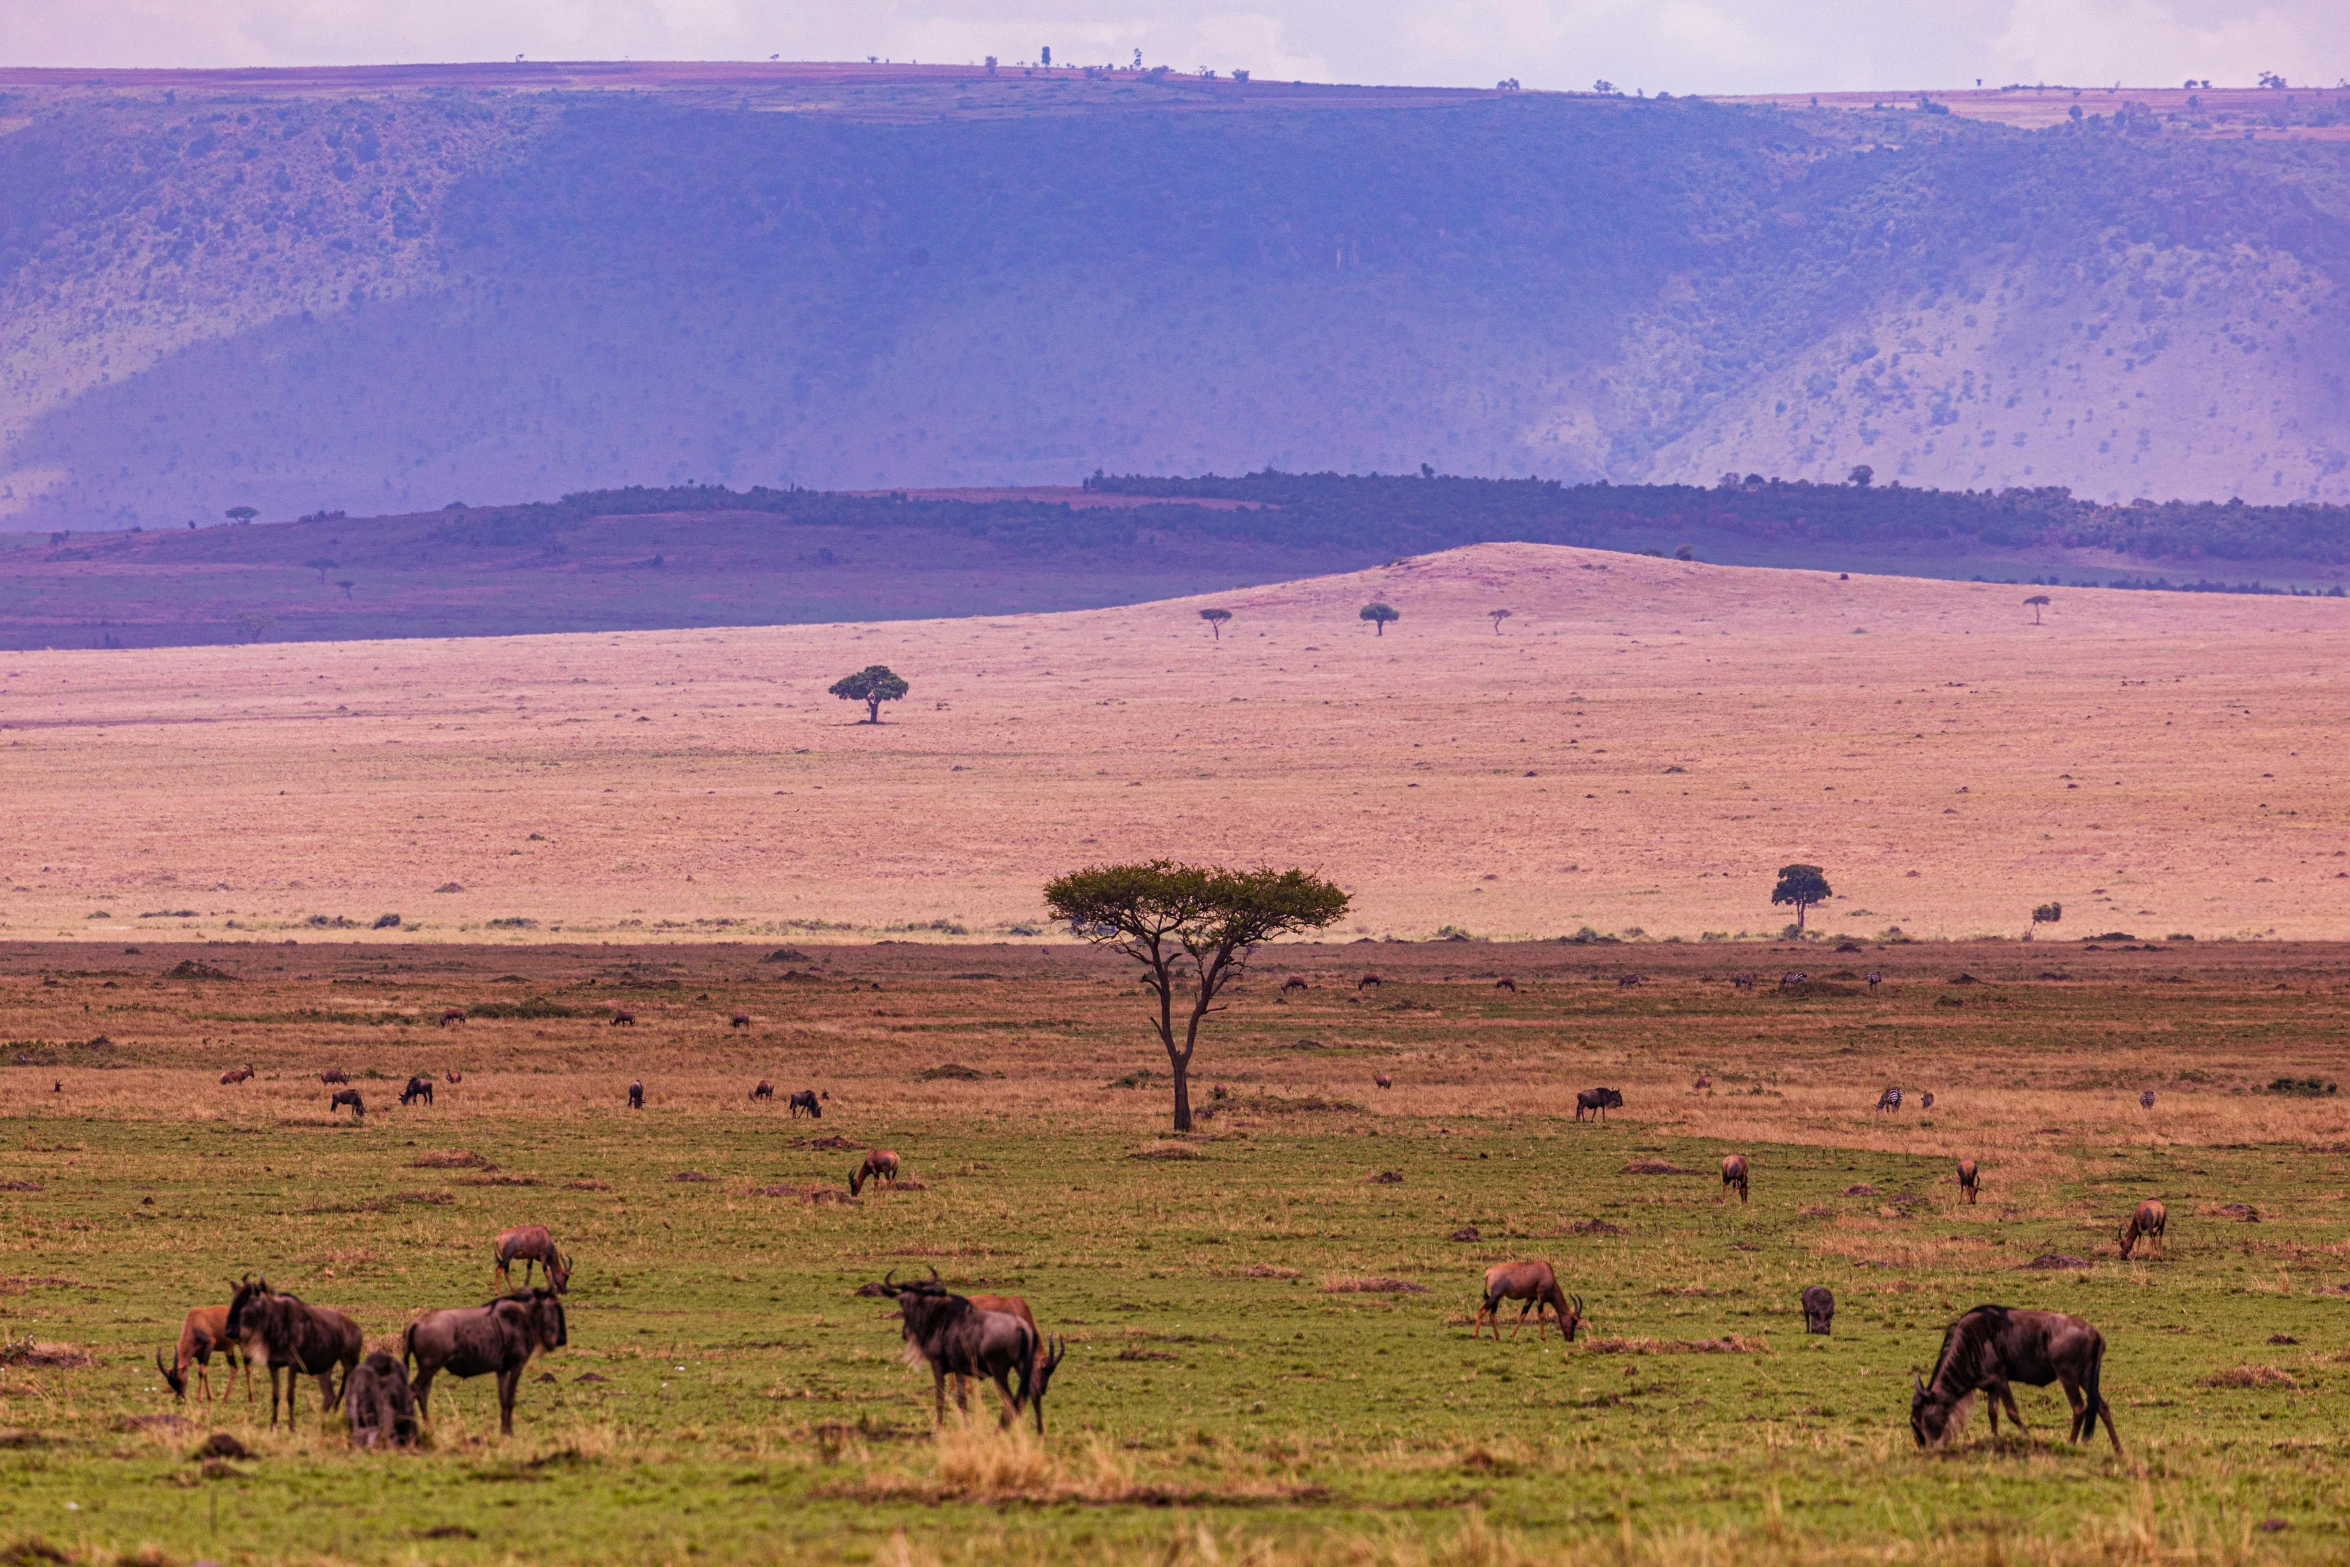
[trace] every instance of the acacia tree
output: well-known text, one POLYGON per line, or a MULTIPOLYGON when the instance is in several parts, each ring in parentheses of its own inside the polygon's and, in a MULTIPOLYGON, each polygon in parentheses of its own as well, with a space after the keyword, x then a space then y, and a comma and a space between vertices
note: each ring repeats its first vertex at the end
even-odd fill
POLYGON ((1168 1057, 1173 1081, 1173 1129, 1180 1134, 1192 1130, 1187 1074, 1202 1027, 1226 987, 1239 979, 1255 946, 1273 937, 1325 928, 1346 915, 1351 897, 1334 885, 1301 870, 1232 870, 1157 860, 1143 863, 1092 867, 1049 882, 1043 893, 1053 919, 1068 922, 1077 935, 1125 954, 1143 967, 1143 982, 1155 1005, 1153 1027, 1168 1057), (1186 989, 1185 1016, 1178 1016, 1177 991, 1186 989))
POLYGON ((2043 607, 2048 606, 2051 602, 2050 596, 2043 594, 2037 594, 2026 598, 2023 602, 2026 606, 2034 608, 2034 625, 2041 625, 2041 611, 2043 607))
POLYGON ((911 685, 885 665, 876 664, 841 679, 829 688, 830 693, 841 699, 865 701, 869 709, 868 723, 878 724, 879 707, 882 702, 903 699, 908 693, 911 685))
POLYGON ((1797 928, 1799 932, 1804 928, 1808 907, 1834 897, 1821 867, 1805 864, 1789 864, 1781 868, 1770 899, 1773 905, 1793 905, 1798 911, 1797 928))
POLYGON ((259 515, 257 509, 247 505, 240 505, 226 510, 223 515, 234 523, 241 525, 249 523, 259 515))
POLYGON ((1503 620, 1511 617, 1511 611, 1507 609, 1495 609, 1487 612, 1488 618, 1493 620, 1497 637, 1501 632, 1501 624, 1503 620))
MULTIPOLYGON (((2056 923, 2061 921, 2062 913, 2061 903, 2051 902, 2037 906, 2033 909, 2031 917, 2033 930, 2041 923, 2056 923)), ((2026 939, 2030 939, 2029 931, 2026 939)))
POLYGON ((1210 624, 1216 640, 1220 641, 1221 625, 1230 621, 1232 616, 1230 611, 1220 608, 1210 608, 1199 611, 1201 618, 1210 624))
POLYGON ((1383 637, 1384 624, 1400 620, 1400 613, 1383 602, 1374 602, 1362 607, 1358 617, 1375 625, 1375 635, 1383 637))
POLYGON ((305 566, 318 572, 320 585, 325 585, 328 572, 338 568, 339 563, 331 558, 321 556, 304 562, 305 566))
POLYGON ((1848 482, 1855 487, 1866 488, 1872 484, 1874 475, 1873 468, 1867 464, 1854 465, 1848 474, 1848 482))

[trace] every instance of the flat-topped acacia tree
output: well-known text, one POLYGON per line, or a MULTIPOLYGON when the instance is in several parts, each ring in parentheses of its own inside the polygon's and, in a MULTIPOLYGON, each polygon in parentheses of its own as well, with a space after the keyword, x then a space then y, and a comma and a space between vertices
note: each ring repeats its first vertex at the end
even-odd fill
POLYGON ((1156 1004, 1153 1026, 1167 1054, 1173 1080, 1173 1129, 1180 1134, 1192 1130, 1187 1074, 1202 1027, 1226 987, 1241 977, 1253 948, 1270 938, 1325 928, 1346 915, 1351 899, 1342 889, 1302 870, 1232 870, 1157 860, 1145 863, 1091 867, 1055 879, 1043 891, 1050 914, 1086 939, 1124 953, 1144 968, 1143 982, 1156 1004), (1188 985, 1188 1018, 1178 1018, 1176 993, 1188 985))
POLYGON ((882 702, 903 699, 911 689, 909 683, 886 666, 875 664, 857 673, 844 677, 829 688, 830 693, 841 699, 866 702, 869 709, 868 723, 879 724, 879 709, 882 702))
POLYGON ((1230 611, 1222 608, 1208 608, 1199 612, 1202 619, 1211 625, 1215 640, 1220 641, 1221 625, 1230 621, 1232 616, 1230 611))

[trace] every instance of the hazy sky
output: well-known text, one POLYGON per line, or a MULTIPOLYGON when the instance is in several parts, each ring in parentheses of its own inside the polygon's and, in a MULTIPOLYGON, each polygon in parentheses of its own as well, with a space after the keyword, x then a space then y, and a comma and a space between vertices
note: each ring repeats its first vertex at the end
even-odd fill
POLYGON ((2023 82, 2174 84, 2190 76, 2250 87, 2265 69, 2298 84, 2333 85, 2350 73, 2350 0, 1229 0, 1191 5, 1142 0, 369 0, 8 0, 0 4, 0 64, 77 66, 278 65, 512 58, 906 59, 947 62, 1030 59, 1047 44, 1060 62, 1126 61, 1140 48, 1148 64, 1249 69, 1264 77, 1470 86, 1513 75, 1529 87, 1585 87, 1598 77, 1653 93, 1947 87, 2023 82))

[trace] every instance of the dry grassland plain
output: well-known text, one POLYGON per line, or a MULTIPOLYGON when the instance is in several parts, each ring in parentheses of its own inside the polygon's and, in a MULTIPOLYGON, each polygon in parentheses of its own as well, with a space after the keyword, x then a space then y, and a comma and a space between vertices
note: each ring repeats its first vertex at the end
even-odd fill
POLYGON ((399 914, 381 941, 968 933, 974 939, 1043 932, 1042 882, 1083 862, 1155 856, 1313 866, 1357 896, 1341 936, 1548 938, 1582 929, 1685 940, 1777 932, 1789 914, 1767 902, 1776 866, 1819 863, 1839 896, 1813 916, 1833 932, 2019 936, 2036 904, 2063 903, 2062 933, 2335 939, 2350 920, 2341 788, 2350 601, 2005 586, 1740 568, 1544 546, 1492 544, 1343 576, 1114 610, 964 620, 469 640, 7 655, 0 677, 0 778, 10 807, 0 907, 7 936, 285 938, 399 914), (825 691, 840 675, 879 661, 913 682, 879 727, 825 691), (1403 613, 1382 636, 1356 617, 1375 598, 1403 613), (1234 613, 1219 641, 1197 614, 1212 604, 1234 613))

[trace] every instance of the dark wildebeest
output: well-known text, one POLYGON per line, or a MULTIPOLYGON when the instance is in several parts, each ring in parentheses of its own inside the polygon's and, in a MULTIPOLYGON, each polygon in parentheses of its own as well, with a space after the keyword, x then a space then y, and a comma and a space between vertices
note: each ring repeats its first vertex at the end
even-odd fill
POLYGON ((1711 1078, 1701 1073, 1693 1082, 1692 1091, 1701 1091, 1710 1090, 1713 1086, 1711 1078))
POLYGON ((1901 1090, 1897 1087, 1888 1087, 1882 1093, 1875 1107, 1876 1114, 1900 1110, 1904 1098, 1901 1090))
POLYGON ((1751 991, 1754 987, 1754 977, 1751 972, 1734 974, 1731 981, 1735 989, 1751 991))
POLYGON ((1961 1158, 1957 1165, 1957 1175, 1963 1201, 1969 1204, 1977 1203, 1979 1196, 1979 1174, 1977 1162, 1971 1158, 1961 1158))
POLYGON ((1290 991, 1302 991, 1310 988, 1309 982, 1302 976, 1293 974, 1287 977, 1282 983, 1281 990, 1284 994, 1290 991))
POLYGON ((513 1407, 522 1373, 533 1354, 562 1347, 568 1342, 564 1308, 554 1290, 543 1288, 506 1295, 477 1307, 431 1311, 409 1326, 403 1337, 403 1360, 415 1363, 414 1384, 419 1410, 426 1413, 432 1380, 443 1371, 462 1379, 484 1374, 495 1374, 502 1434, 511 1435, 513 1407))
POLYGON ((868 1151, 859 1166, 851 1172, 850 1187, 852 1195, 858 1194, 866 1180, 886 1180, 892 1187, 896 1186, 900 1165, 899 1156, 892 1150, 876 1148, 868 1151))
POLYGON ((250 1368, 237 1342, 229 1337, 226 1326, 229 1309, 228 1305, 194 1308, 186 1313, 171 1367, 164 1366, 159 1348, 155 1355, 156 1365, 177 1399, 184 1402, 187 1395, 187 1371, 193 1364, 200 1396, 208 1401, 214 1397, 209 1382, 209 1361, 216 1350, 223 1356, 228 1372, 228 1386, 233 1389, 239 1367, 244 1367, 249 1403, 251 1399, 250 1368))
POLYGON ((319 1379, 323 1415, 331 1412, 335 1403, 334 1372, 339 1365, 346 1374, 360 1361, 364 1339, 358 1324, 340 1311, 308 1305, 293 1295, 271 1291, 265 1280, 248 1279, 237 1285, 224 1325, 227 1336, 239 1343, 248 1361, 268 1368, 272 1386, 271 1425, 276 1425, 279 1402, 279 1372, 285 1372, 284 1401, 288 1422, 292 1423, 298 1376, 313 1375, 319 1379))
POLYGON ((233 1068, 223 1072, 219 1080, 222 1085, 238 1084, 251 1079, 255 1074, 254 1069, 248 1065, 241 1068, 233 1068))
POLYGON ((811 1090, 794 1091, 788 1098, 788 1105, 792 1118, 796 1119, 803 1112, 813 1118, 821 1119, 822 1109, 815 1092, 811 1090))
POLYGON ((752 1019, 748 1013, 738 1011, 731 1016, 730 1027, 740 1029, 748 1029, 751 1025, 752 1019))
POLYGON ((1748 1202, 1748 1164, 1744 1155, 1732 1153, 1722 1160, 1722 1192, 1717 1198, 1718 1202, 1725 1201, 1728 1190, 1734 1186, 1738 1190, 1742 1205, 1748 1202))
POLYGON ((1392 1085, 1392 1079, 1389 1075, 1382 1073, 1374 1073, 1374 1085, 1382 1089, 1390 1089, 1392 1085))
POLYGON ((1617 981, 1619 988, 1627 988, 1640 986, 1643 982, 1642 976, 1635 974, 1626 974, 1619 977, 1617 981))
POLYGON ((1495 981, 1494 989, 1499 990, 1504 990, 1514 995, 1518 993, 1518 988, 1513 977, 1503 976, 1495 981))
POLYGON ((2142 1238, 2147 1241, 2150 1256, 2158 1261, 2162 1257, 2167 1215, 2165 1205, 2157 1199, 2141 1201, 2130 1220, 2121 1229, 2119 1244, 2121 1257, 2126 1260, 2130 1257, 2137 1242, 2142 1238))
POLYGON ((383 1350, 371 1352, 345 1379, 342 1398, 352 1447, 414 1447, 417 1437, 417 1403, 402 1364, 383 1350))
POLYGON ((627 1092, 629 1108, 633 1110, 641 1110, 644 1102, 644 1090, 641 1080, 632 1080, 627 1092))
POLYGON ((1931 1090, 1921 1091, 1919 1102, 1921 1111, 1932 1111, 1935 1101, 1935 1095, 1931 1090))
MULTIPOLYGON (((1042 1405, 1052 1373, 1065 1355, 1065 1340, 1056 1337, 1048 1339, 1041 1332, 1024 1298, 1013 1296, 976 1295, 969 1298, 972 1306, 983 1312, 993 1312, 1014 1316, 1022 1320, 1036 1336, 1039 1349, 1032 1378, 1025 1388, 1025 1398, 1032 1408, 1039 1435, 1045 1430, 1042 1405)), ((957 1378, 958 1405, 962 1404, 967 1379, 957 1378)))
POLYGON ((432 1079, 420 1075, 411 1077, 399 1097, 399 1102, 405 1106, 420 1098, 429 1106, 433 1103, 434 1087, 432 1079))
POLYGON ((1832 1335, 1832 1323, 1835 1310, 1835 1298, 1826 1286, 1810 1285, 1801 1292, 1800 1303, 1808 1334, 1832 1335))
POLYGON ((610 1021, 611 1026, 635 1026, 636 1020, 632 1012, 622 1009, 615 1009, 610 1021))
POLYGON ((1796 971, 1789 971, 1783 974, 1778 986, 1782 991, 1808 982, 1808 973, 1796 971))
POLYGON ((2151 1110, 2156 1102, 2156 1094, 2150 1089, 2142 1092, 2139 1101, 2142 1109, 2151 1110))
POLYGON ((339 1069, 330 1068, 323 1071, 319 1075, 319 1080, 324 1085, 347 1084, 349 1080, 346 1074, 339 1069))
POLYGON ((754 1101, 771 1101, 774 1095, 774 1089, 770 1080, 762 1079, 750 1093, 749 1098, 754 1101))
POLYGON ((1604 1122, 1606 1109, 1621 1108, 1624 1102, 1620 1092, 1612 1088, 1598 1087, 1578 1092, 1576 1099, 1575 1121, 1581 1122, 1588 1111, 1598 1121, 1604 1122))
POLYGON ((1376 973, 1365 973, 1358 981, 1357 987, 1358 991, 1364 988, 1376 988, 1381 987, 1383 983, 1380 975, 1376 973))
POLYGON ((886 1274, 882 1291, 897 1296, 908 1364, 928 1364, 934 1373, 934 1418, 942 1423, 947 1376, 987 1379, 994 1382, 1003 1406, 1001 1424, 1011 1425, 1034 1383, 1038 1341, 1035 1329, 1023 1317, 977 1308, 969 1299, 951 1294, 938 1281, 934 1279, 898 1285, 886 1274), (1009 1380, 1017 1373, 1021 1388, 1016 1396, 1009 1380))
POLYGON ((2069 1441, 2091 1440, 2101 1417, 2117 1456, 2122 1448, 2099 1386, 2104 1343, 2098 1331, 2077 1316, 1983 1304, 1963 1314, 1947 1333, 1931 1379, 1916 1380, 1910 1417, 1918 1446, 1935 1447, 1956 1433, 1976 1392, 1984 1394, 1996 1437, 1998 1408, 2003 1405, 2020 1431, 2025 1425, 2012 1398, 2011 1383, 2040 1387, 2059 1381, 2074 1413, 2069 1441))
POLYGON ((1877 971, 1871 971, 1866 976, 1866 980, 1871 991, 1874 992, 1880 985, 1882 978, 1881 973, 1877 971))
POLYGON ((1480 1327, 1490 1322, 1499 1341, 1498 1307, 1505 1300, 1521 1301, 1520 1317, 1513 1323, 1513 1338, 1530 1312, 1538 1322, 1538 1338, 1546 1335, 1548 1318, 1544 1315, 1545 1307, 1555 1313, 1567 1341, 1572 1342, 1582 1321, 1583 1302, 1579 1296, 1568 1298, 1557 1282, 1552 1265, 1545 1261, 1523 1261, 1494 1265, 1486 1270, 1480 1306, 1472 1325, 1472 1340, 1478 1337, 1480 1327))
POLYGON ((451 1007, 444 1010, 438 1021, 438 1026, 445 1027, 464 1024, 467 1020, 467 1014, 460 1008, 451 1007))
POLYGON ((525 1262, 525 1289, 529 1287, 534 1265, 545 1268, 548 1284, 557 1295, 566 1290, 572 1263, 561 1255, 549 1231, 542 1225, 511 1227, 501 1232, 493 1242, 494 1276, 497 1285, 511 1291, 510 1267, 514 1260, 525 1262))
POLYGON ((356 1088, 345 1088, 334 1093, 330 1100, 330 1116, 338 1109, 347 1105, 353 1110, 355 1121, 363 1121, 365 1112, 364 1100, 356 1088))

